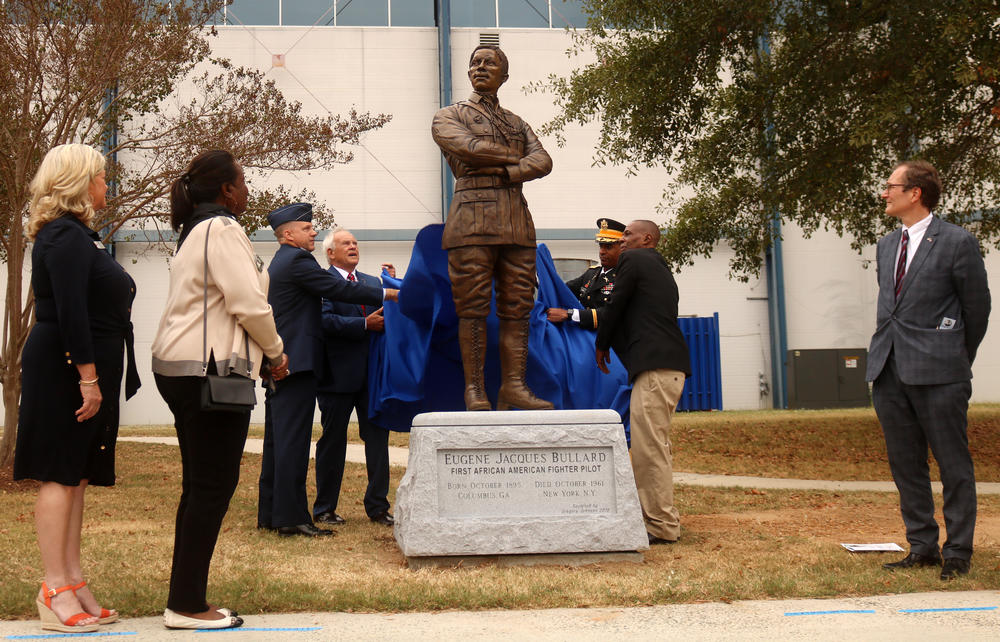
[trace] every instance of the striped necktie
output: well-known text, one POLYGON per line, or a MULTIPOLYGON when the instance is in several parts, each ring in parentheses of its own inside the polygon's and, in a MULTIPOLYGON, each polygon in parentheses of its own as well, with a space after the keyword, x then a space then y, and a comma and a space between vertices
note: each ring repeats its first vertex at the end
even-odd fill
POLYGON ((897 263, 895 274, 895 295, 897 299, 900 292, 903 279, 906 272, 907 258, 907 252, 909 235, 907 230, 903 230, 899 257, 897 263))

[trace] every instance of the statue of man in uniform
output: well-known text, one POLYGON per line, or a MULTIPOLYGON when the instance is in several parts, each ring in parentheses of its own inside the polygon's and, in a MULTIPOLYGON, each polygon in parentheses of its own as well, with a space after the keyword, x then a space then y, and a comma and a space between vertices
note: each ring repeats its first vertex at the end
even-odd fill
POLYGON ((468 74, 474 90, 471 98, 438 110, 432 122, 432 134, 456 178, 455 192, 443 233, 443 248, 448 250, 450 280, 459 322, 459 337, 465 380, 465 402, 467 410, 491 410, 484 384, 486 324, 494 282, 496 291, 502 378, 496 409, 551 409, 553 404, 535 396, 524 382, 528 351, 529 317, 534 304, 536 243, 533 223, 521 190, 523 182, 548 175, 553 163, 530 127, 521 118, 498 105, 497 90, 508 78, 508 59, 497 46, 479 46, 472 52, 468 74))

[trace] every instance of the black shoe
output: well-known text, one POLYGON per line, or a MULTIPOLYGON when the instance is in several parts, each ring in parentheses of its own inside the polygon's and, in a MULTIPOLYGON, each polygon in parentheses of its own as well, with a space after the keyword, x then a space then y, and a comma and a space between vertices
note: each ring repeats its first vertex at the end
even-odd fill
POLYGON ((946 581, 953 579, 959 575, 965 575, 969 573, 970 567, 970 561, 958 558, 944 558, 943 567, 940 575, 940 579, 946 581))
POLYGON ((387 510, 375 516, 370 517, 370 521, 379 524, 386 526, 393 526, 395 522, 393 517, 387 510))
POLYGON ((345 524, 346 520, 341 516, 334 512, 329 511, 318 514, 313 522, 323 524, 334 526, 339 526, 345 524))
POLYGON ((942 562, 940 555, 928 556, 911 552, 904 558, 896 562, 883 564, 883 568, 887 570, 893 570, 905 568, 920 567, 941 566, 942 562))
POLYGON ((278 535, 283 536, 303 535, 309 537, 331 536, 336 534, 332 531, 318 528, 312 523, 298 524, 300 525, 278 527, 277 530, 278 535))
POLYGON ((678 540, 672 540, 660 538, 651 534, 647 532, 648 541, 649 545, 670 544, 674 544, 678 540))

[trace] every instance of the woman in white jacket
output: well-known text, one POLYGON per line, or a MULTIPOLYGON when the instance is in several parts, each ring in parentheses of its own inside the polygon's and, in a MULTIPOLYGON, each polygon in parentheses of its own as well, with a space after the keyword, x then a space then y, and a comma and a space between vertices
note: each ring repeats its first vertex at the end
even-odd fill
POLYGON ((287 374, 288 361, 267 300, 268 274, 236 218, 246 210, 248 193, 242 169, 229 151, 213 150, 200 153, 171 188, 172 229, 181 233, 171 265, 168 298, 152 348, 152 366, 157 387, 173 414, 182 458, 182 493, 178 507, 169 595, 164 617, 167 628, 197 629, 238 627, 243 621, 234 612, 208 604, 206 597, 208 572, 220 527, 238 483, 240 464, 249 424, 250 411, 202 410, 200 388, 206 347, 209 374, 248 373, 255 380, 261 373, 279 380, 287 374))

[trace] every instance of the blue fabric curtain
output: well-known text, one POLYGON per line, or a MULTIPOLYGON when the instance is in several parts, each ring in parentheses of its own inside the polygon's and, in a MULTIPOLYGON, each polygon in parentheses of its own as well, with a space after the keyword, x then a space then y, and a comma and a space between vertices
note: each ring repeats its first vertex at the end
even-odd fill
MULTIPOLYGON (((384 286, 400 289, 399 303, 387 302, 384 307, 386 332, 373 336, 369 357, 370 416, 375 424, 397 431, 409 431, 413 416, 424 412, 464 410, 464 378, 457 336, 458 320, 453 303, 447 263, 447 252, 441 248, 442 224, 426 226, 418 234, 405 278, 400 281, 382 273, 384 286)), ((550 307, 579 308, 579 302, 558 276, 547 247, 540 245, 537 250, 538 296, 532 313, 526 381, 533 392, 561 409, 611 408, 618 412, 627 426, 630 387, 624 367, 613 354, 610 376, 599 372, 594 357, 595 334, 570 322, 555 324, 546 321, 545 310, 550 307)), ((497 340, 498 328, 494 298, 487 324, 486 388, 494 406, 501 379, 497 340)))

